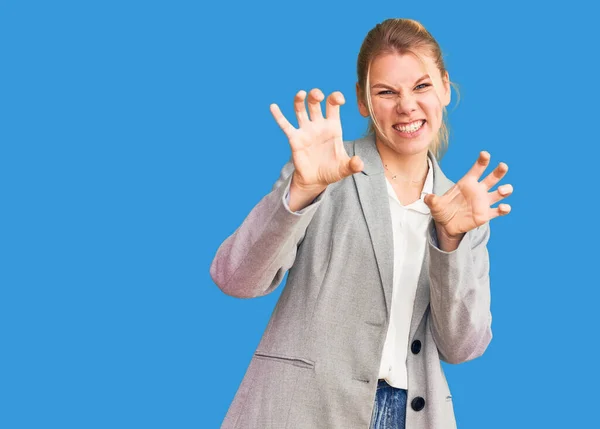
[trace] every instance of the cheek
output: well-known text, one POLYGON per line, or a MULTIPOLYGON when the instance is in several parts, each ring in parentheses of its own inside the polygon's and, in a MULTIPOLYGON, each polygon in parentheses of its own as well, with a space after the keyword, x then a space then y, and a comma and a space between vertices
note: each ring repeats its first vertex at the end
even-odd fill
POLYGON ((443 112, 442 111, 442 107, 438 99, 434 96, 427 100, 425 109, 428 116, 435 126, 441 126, 443 112))
POLYGON ((378 120, 384 120, 389 114, 394 112, 395 106, 396 106, 393 100, 378 100, 377 102, 373 101, 373 108, 374 112, 378 118, 378 120))

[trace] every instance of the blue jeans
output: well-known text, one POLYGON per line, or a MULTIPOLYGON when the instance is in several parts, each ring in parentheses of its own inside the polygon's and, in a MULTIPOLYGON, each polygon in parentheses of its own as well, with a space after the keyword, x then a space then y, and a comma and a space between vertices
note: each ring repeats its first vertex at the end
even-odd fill
POLYGON ((406 410, 407 400, 407 391, 403 389, 399 389, 391 386, 383 380, 379 380, 378 383, 370 429, 405 429, 406 410))

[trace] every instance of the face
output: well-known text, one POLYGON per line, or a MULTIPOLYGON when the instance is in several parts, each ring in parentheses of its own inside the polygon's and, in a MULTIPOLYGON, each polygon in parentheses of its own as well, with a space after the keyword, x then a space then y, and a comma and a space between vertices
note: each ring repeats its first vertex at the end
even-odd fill
MULTIPOLYGON (((392 53, 379 55, 372 61, 370 73, 370 88, 365 89, 370 92, 373 111, 381 130, 388 139, 377 136, 378 144, 383 144, 401 155, 412 155, 428 151, 430 144, 437 134, 442 122, 443 107, 450 103, 450 93, 448 73, 443 78, 433 60, 428 56, 420 55, 422 62, 411 54, 402 54, 392 53)), ((364 117, 369 116, 365 97, 361 97, 357 84, 359 110, 364 117)))

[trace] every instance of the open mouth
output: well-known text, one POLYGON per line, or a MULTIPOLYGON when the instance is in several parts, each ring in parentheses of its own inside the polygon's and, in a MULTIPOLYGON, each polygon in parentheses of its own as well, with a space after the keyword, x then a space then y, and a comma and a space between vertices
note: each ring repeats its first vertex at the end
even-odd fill
POLYGON ((400 133, 406 135, 411 135, 416 133, 421 130, 423 126, 426 122, 426 120, 417 120, 407 124, 401 124, 401 123, 393 125, 393 128, 400 133))

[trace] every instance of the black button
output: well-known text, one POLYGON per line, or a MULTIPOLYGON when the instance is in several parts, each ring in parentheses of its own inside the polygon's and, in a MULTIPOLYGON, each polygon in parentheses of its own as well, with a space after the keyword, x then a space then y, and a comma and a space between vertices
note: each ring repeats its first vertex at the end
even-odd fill
POLYGON ((420 397, 416 397, 412 400, 411 405, 412 409, 415 411, 420 411, 424 408, 425 404, 425 402, 424 398, 420 397))
POLYGON ((411 346, 411 350, 413 354, 417 354, 420 352, 421 348, 421 343, 419 340, 415 340, 412 344, 411 346))

